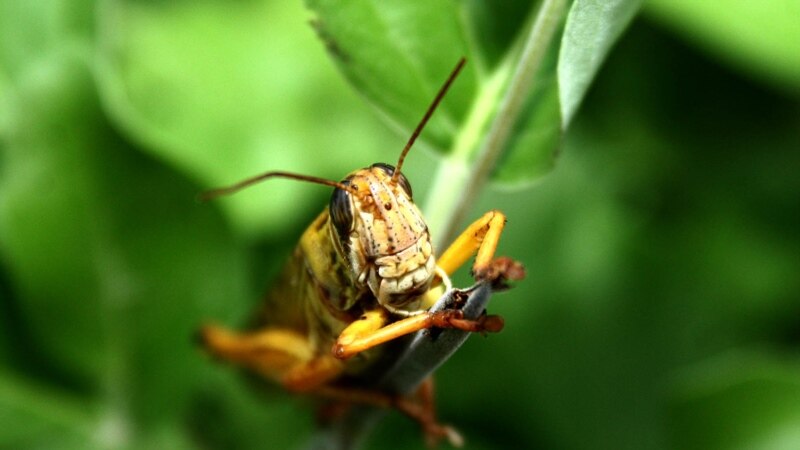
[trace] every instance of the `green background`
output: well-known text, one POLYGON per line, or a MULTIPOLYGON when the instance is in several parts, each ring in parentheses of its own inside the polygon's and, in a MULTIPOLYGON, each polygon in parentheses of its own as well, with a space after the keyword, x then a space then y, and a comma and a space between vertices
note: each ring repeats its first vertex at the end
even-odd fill
MULTIPOLYGON (((314 427, 312 403, 277 392, 256 393, 238 373, 207 360, 191 341, 196 326, 210 320, 233 325, 243 323, 309 221, 328 203, 328 189, 278 180, 215 203, 196 204, 195 193, 273 168, 338 179, 352 170, 379 161, 394 162, 408 135, 393 131, 337 71, 308 22, 312 15, 298 2, 101 2, 0 1, 0 448, 28 449, 151 448, 300 448, 314 427)), ((555 170, 524 191, 488 187, 468 214, 470 220, 495 207, 509 217, 499 252, 525 262, 529 276, 511 291, 492 298, 491 311, 507 318, 503 333, 470 340, 437 374, 440 417, 463 431, 469 448, 629 449, 800 449, 800 68, 796 2, 698 2, 665 0, 650 2, 613 49, 566 134, 555 170)), ((382 422, 366 444, 370 448, 411 448, 423 446, 416 426, 395 413, 382 422)), ((422 146, 411 153, 404 170, 419 197, 426 198, 438 157, 422 146)))

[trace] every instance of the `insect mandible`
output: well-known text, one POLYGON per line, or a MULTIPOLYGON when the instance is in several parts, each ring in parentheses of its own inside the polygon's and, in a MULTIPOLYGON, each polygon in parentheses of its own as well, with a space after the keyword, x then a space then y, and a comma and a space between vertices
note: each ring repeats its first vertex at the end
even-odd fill
POLYGON ((475 254, 472 275, 479 281, 502 282, 506 279, 520 279, 524 272, 520 265, 506 258, 493 258, 506 218, 500 211, 490 211, 469 226, 437 259, 433 250, 427 225, 413 200, 411 186, 401 170, 406 155, 466 62, 462 57, 438 93, 401 153, 396 166, 380 163, 352 172, 340 182, 286 172, 266 172, 228 187, 208 191, 201 196, 206 199, 229 194, 268 178, 291 178, 334 187, 329 206, 307 228, 279 278, 266 296, 251 327, 242 333, 214 325, 206 325, 200 331, 202 342, 209 353, 222 360, 246 368, 292 392, 304 393, 339 401, 394 407, 419 422, 430 441, 445 437, 456 444, 460 439, 455 430, 438 422, 434 413, 430 381, 425 382, 414 396, 402 396, 359 387, 359 380, 367 379, 393 356, 391 343, 401 337, 427 328, 452 328, 472 332, 496 332, 503 328, 502 318, 484 314, 476 320, 465 319, 460 310, 450 309, 434 312, 427 311, 450 285, 449 276, 475 254))

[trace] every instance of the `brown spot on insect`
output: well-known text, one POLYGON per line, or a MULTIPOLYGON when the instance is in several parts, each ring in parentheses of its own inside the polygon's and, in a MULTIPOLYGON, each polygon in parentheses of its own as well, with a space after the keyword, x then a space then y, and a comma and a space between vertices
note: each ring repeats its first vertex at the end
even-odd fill
POLYGON ((281 385, 286 389, 330 399, 396 408, 418 422, 430 440, 447 438, 455 442, 457 434, 450 428, 439 424, 435 416, 432 401, 418 404, 414 396, 405 397, 354 385, 360 374, 368 373, 383 357, 384 344, 420 330, 431 329, 455 329, 475 333, 498 332, 504 327, 501 317, 483 315, 475 319, 466 319, 458 307, 434 311, 428 310, 450 285, 449 276, 474 255, 473 273, 479 278, 498 282, 521 277, 521 267, 493 257, 506 217, 498 211, 491 211, 469 226, 438 259, 432 250, 431 240, 425 220, 412 199, 411 186, 401 169, 410 149, 466 62, 462 58, 449 76, 401 152, 395 167, 381 162, 355 171, 338 181, 279 171, 265 172, 230 186, 202 193, 202 200, 232 193, 266 179, 287 178, 325 185, 334 188, 329 205, 306 230, 281 275, 266 297, 253 327, 241 333, 216 326, 206 326, 200 331, 207 351, 220 359, 246 368, 281 385))

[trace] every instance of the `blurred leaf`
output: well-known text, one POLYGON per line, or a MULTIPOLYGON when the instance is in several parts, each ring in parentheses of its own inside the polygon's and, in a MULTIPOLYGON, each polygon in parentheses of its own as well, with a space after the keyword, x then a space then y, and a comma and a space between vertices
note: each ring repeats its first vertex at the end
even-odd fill
POLYGON ((196 326, 207 317, 223 318, 241 311, 247 297, 243 256, 210 206, 197 206, 193 200, 197 187, 137 152, 106 121, 100 109, 91 74, 84 60, 69 53, 57 53, 27 72, 23 82, 13 91, 12 125, 8 139, 3 143, 4 171, 0 188, 0 254, 9 269, 22 316, 35 342, 56 368, 50 377, 76 379, 89 392, 103 401, 111 416, 143 425, 174 416, 185 407, 186 396, 203 380, 205 361, 192 350, 191 338, 196 326))
POLYGON ((586 92, 609 51, 637 12, 642 2, 641 0, 616 0, 600 2, 593 0, 575 0, 568 15, 563 37, 558 65, 558 80, 560 89, 561 111, 564 129, 571 122, 586 92))
POLYGON ((92 448, 91 435, 92 418, 78 400, 34 384, 0 371, 0 424, 7 424, 0 428, 0 448, 23 448, 34 442, 53 442, 52 437, 59 436, 58 440, 64 443, 71 442, 80 443, 80 445, 65 445, 58 448, 92 448))
POLYGON ((96 109, 90 108, 92 88, 87 70, 72 58, 60 57, 56 60, 30 68, 23 83, 11 95, 10 128, 3 149, 4 162, 0 203, 0 238, 4 258, 19 292, 27 299, 20 307, 30 319, 37 335, 43 336, 52 352, 60 357, 67 370, 80 372, 85 376, 102 372, 107 354, 99 280, 90 255, 97 225, 90 204, 95 191, 92 185, 90 158, 85 155, 87 143, 96 149, 103 147, 107 140, 94 134, 94 124, 102 119, 96 109))
MULTIPOLYGON (((6 134, 9 126, 9 105, 9 87, 10 81, 6 78, 6 74, 0 71, 0 139, 6 134)), ((0 164, 2 164, 1 160, 0 164)))
POLYGON ((0 5, 0 69, 9 76, 16 74, 28 63, 50 47, 58 37, 57 28, 58 15, 56 6, 64 2, 60 0, 46 0, 34 2, 23 2, 8 0, 1 0, 0 5))
POLYGON ((217 364, 215 370, 220 379, 200 390, 187 410, 187 421, 181 425, 188 425, 188 433, 199 443, 201 448, 225 450, 231 449, 242 450, 262 450, 266 448, 296 448, 299 442, 312 433, 314 424, 310 413, 312 409, 306 398, 291 395, 271 385, 266 390, 263 383, 243 383, 242 375, 221 364, 217 364))
POLYGON ((90 34, 94 4, 94 0, 42 0, 33 2, 9 0, 0 0, 0 73, 5 72, 10 77, 16 77, 27 65, 46 52, 56 47, 68 45, 90 34))
POLYGON ((722 357, 685 372, 679 382, 671 405, 672 433, 675 448, 712 450, 719 449, 741 449, 788 450, 800 447, 800 362, 771 357, 767 353, 741 352, 722 357))
MULTIPOLYGON (((202 182, 204 189, 228 184, 266 170, 286 170, 338 179, 358 167, 374 162, 385 152, 386 143, 364 129, 371 125, 357 121, 359 111, 350 111, 352 93, 334 86, 338 78, 332 68, 319 65, 313 54, 324 54, 309 25, 298 18, 304 11, 297 2, 276 3, 264 1, 145 2, 110 0, 99 11, 99 79, 103 104, 125 135, 161 160, 202 182)), ((323 190, 290 182, 277 181, 221 201, 238 230, 251 234, 276 236, 298 227, 311 213, 298 205, 325 204, 319 201, 323 190)), ((398 152, 403 142, 393 144, 398 152)))
POLYGON ((733 0, 710 2, 687 0, 654 0, 649 2, 646 9, 649 14, 707 50, 734 64, 740 70, 758 75, 796 94, 800 93, 800 16, 800 2, 793 0, 775 0, 764 2, 733 0))

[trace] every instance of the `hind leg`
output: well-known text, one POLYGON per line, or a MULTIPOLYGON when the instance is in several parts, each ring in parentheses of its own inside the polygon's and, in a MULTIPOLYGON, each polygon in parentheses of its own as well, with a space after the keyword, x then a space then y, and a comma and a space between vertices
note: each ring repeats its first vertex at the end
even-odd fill
POLYGON ((232 364, 245 367, 280 384, 289 391, 298 392, 306 392, 311 391, 327 383, 341 375, 344 365, 329 353, 317 354, 306 337, 292 330, 277 328, 268 328, 256 331, 243 333, 234 332, 218 326, 210 325, 202 328, 200 334, 202 342, 207 351, 216 357, 232 364))
MULTIPOLYGON (((331 353, 316 355, 305 337, 291 330, 274 328, 245 333, 238 333, 213 325, 203 327, 200 332, 201 341, 208 352, 220 359, 232 364, 245 367, 280 384, 289 391, 302 393, 348 405, 357 404, 396 409, 420 424, 428 441, 435 442, 444 437, 454 444, 460 443, 460 436, 451 428, 437 422, 433 405, 432 386, 425 382, 416 396, 409 397, 388 394, 376 390, 340 387, 333 384, 336 378, 343 373, 344 364, 341 360, 334 358, 331 353)), ((367 326, 376 326, 379 321, 367 326)))

